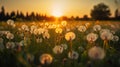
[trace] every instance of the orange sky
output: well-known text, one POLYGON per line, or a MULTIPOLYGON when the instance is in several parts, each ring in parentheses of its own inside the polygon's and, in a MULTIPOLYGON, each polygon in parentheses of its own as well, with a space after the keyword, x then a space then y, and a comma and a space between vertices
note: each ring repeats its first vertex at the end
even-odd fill
POLYGON ((20 11, 25 12, 23 13, 29 12, 29 13, 33 11, 36 12, 44 14, 47 14, 49 16, 53 15, 54 11, 55 12, 61 13, 61 14, 69 17, 72 16, 76 16, 83 17, 83 15, 88 14, 86 15, 90 16, 90 11, 93 7, 95 5, 99 3, 103 2, 110 7, 112 15, 113 16, 114 16, 114 12, 117 7, 114 1, 115 0, 0 0, 1 2, 0 1, 0 6, 2 6, 2 4, 5 8, 6 12, 10 12, 14 10, 15 11, 19 10, 20 11))

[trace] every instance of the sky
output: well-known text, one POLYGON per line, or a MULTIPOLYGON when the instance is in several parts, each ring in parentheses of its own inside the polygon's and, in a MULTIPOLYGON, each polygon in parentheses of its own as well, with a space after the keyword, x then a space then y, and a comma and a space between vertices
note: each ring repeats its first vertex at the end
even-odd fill
MULTIPOLYGON (((92 8, 93 10, 93 6, 98 4, 102 2, 103 3, 104 3, 109 6, 110 9, 112 14, 111 16, 114 16, 114 13, 115 9, 119 6, 115 4, 114 0, 0 0, 0 7, 3 6, 5 7, 6 12, 16 11, 18 10, 23 12, 24 13, 28 12, 29 13, 33 12, 33 11, 38 13, 45 14, 49 16, 51 16, 55 14, 56 13, 63 15, 68 17, 75 16, 83 17, 83 15, 88 15, 90 18, 90 12, 92 8)), ((119 3, 120 5, 120 0, 117 0, 119 3)))

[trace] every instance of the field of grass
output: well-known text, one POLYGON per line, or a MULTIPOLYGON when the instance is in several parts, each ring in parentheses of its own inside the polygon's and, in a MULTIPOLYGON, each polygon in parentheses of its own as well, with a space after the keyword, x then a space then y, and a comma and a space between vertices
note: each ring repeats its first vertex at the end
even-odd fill
POLYGON ((120 67, 120 21, 70 21, 50 22, 14 22, 13 20, 9 20, 5 22, 0 22, 0 67, 10 67, 8 66, 15 67, 120 67))

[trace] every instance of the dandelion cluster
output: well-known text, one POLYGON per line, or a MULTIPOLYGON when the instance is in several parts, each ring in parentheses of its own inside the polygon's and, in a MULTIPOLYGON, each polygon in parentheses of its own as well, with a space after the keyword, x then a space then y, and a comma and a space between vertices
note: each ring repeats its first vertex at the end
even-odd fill
POLYGON ((58 21, 61 23, 47 22, 46 21, 42 22, 22 23, 19 23, 15 21, 9 19, 7 22, 8 23, 4 23, 0 24, 0 26, 6 24, 8 27, 1 26, 4 28, 0 28, 0 59, 2 58, 7 59, 8 63, 9 62, 9 58, 11 58, 11 56, 16 56, 15 58, 17 59, 18 65, 21 64, 22 64, 28 67, 30 66, 37 67, 37 66, 44 67, 51 67, 55 66, 58 67, 60 63, 60 67, 82 67, 86 66, 86 62, 88 62, 87 65, 92 65, 95 67, 94 64, 94 63, 98 64, 99 60, 101 62, 101 60, 104 62, 100 63, 100 64, 105 63, 103 64, 110 63, 108 62, 114 63, 113 60, 116 63, 120 63, 120 60, 118 59, 114 59, 114 57, 118 58, 120 57, 119 52, 119 46, 120 42, 119 35, 119 30, 114 23, 105 24, 101 23, 97 24, 99 23, 86 22, 84 23, 77 21, 77 22, 73 20, 71 25, 71 21, 58 21), (94 62, 94 61, 98 61, 98 62, 94 62), (8 55, 5 54, 9 53, 8 54, 8 55))

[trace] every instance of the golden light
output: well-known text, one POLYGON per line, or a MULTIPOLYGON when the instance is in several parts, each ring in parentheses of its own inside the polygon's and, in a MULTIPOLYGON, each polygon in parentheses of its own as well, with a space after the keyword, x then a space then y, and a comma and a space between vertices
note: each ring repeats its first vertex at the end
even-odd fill
POLYGON ((57 10, 56 10, 52 12, 52 15, 56 17, 61 17, 62 16, 62 12, 61 12, 57 10))

